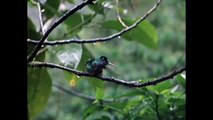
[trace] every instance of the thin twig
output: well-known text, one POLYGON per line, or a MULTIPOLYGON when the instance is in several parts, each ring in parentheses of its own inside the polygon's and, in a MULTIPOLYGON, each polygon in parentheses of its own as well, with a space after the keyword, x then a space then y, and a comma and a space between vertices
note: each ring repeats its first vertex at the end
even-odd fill
POLYGON ((119 21, 123 27, 128 28, 128 27, 122 20, 119 13, 119 4, 118 6, 119 0, 116 0, 116 11, 117 17, 119 21))
POLYGON ((45 33, 44 28, 43 30, 43 25, 42 12, 41 7, 39 2, 36 3, 38 9, 39 17, 39 21, 41 29, 42 35, 46 34, 45 33))
POLYGON ((48 50, 48 49, 49 48, 45 47, 41 49, 40 49, 37 54, 38 55, 48 50))
POLYGON ((37 6, 39 17, 39 21, 41 29, 42 35, 44 34, 43 25, 42 12, 40 2, 38 1, 31 0, 32 3, 37 6))
MULTIPOLYGON (((53 84, 54 87, 58 88, 58 89, 63 91, 64 92, 68 93, 68 94, 76 96, 84 99, 92 102, 96 100, 96 99, 90 96, 87 96, 77 92, 73 90, 69 90, 62 87, 56 84, 53 84)), ((107 102, 108 103, 113 101, 110 100, 102 100, 102 102, 107 102)))
MULTIPOLYGON (((152 12, 156 10, 159 5, 162 1, 163 0, 158 0, 156 4, 143 16, 133 24, 130 26, 124 29, 119 32, 109 36, 100 38, 88 39, 72 39, 62 40, 50 41, 46 41, 43 43, 41 44, 46 45, 60 45, 72 43, 91 43, 102 42, 111 40, 118 37, 119 36, 120 36, 136 27, 139 24, 147 18, 152 12)), ((28 39, 27 42, 30 43, 35 44, 35 45, 39 43, 38 41, 28 39)))
POLYGON ((143 83, 138 81, 127 81, 119 79, 112 77, 97 76, 93 76, 85 72, 80 71, 72 69, 67 67, 61 66, 57 64, 44 62, 32 62, 27 64, 29 65, 27 66, 36 67, 45 67, 61 69, 72 73, 77 75, 78 76, 83 76, 92 77, 100 79, 104 81, 112 82, 113 83, 122 85, 130 87, 143 87, 153 85, 155 85, 166 80, 167 80, 171 79, 178 74, 179 74, 186 70, 186 67, 185 66, 179 69, 175 70, 171 73, 169 74, 152 81, 144 82, 143 83))
POLYGON ((58 25, 64 21, 71 15, 85 6, 90 4, 94 4, 93 1, 94 0, 87 0, 85 1, 80 4, 76 6, 72 9, 70 10, 57 20, 45 33, 42 37, 37 45, 33 51, 30 55, 28 59, 27 60, 28 63, 32 61, 33 61, 34 58, 41 47, 48 36, 58 25))

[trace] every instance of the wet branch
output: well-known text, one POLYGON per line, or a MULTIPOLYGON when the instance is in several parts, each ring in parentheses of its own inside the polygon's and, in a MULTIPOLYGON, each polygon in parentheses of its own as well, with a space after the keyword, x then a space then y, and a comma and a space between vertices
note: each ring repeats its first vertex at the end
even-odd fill
MULTIPOLYGON (((100 38, 88 39, 72 39, 64 40, 48 41, 42 42, 43 45, 60 45, 72 43, 91 43, 102 42, 111 40, 118 37, 119 36, 120 36, 136 27, 137 27, 137 25, 141 23, 143 21, 153 12, 154 12, 162 1, 163 0, 158 0, 157 2, 145 15, 138 19, 135 23, 128 27, 122 30, 121 31, 110 36, 100 38)), ((35 40, 32 40, 28 39, 27 42, 29 43, 36 44, 34 45, 39 44, 39 42, 35 40)))
POLYGON ((85 1, 80 4, 76 6, 72 9, 70 10, 57 20, 45 33, 42 37, 33 51, 30 55, 27 60, 28 63, 32 61, 33 61, 34 58, 41 47, 48 36, 58 25, 64 21, 71 15, 85 6, 90 4, 94 4, 93 1, 94 0, 87 0, 85 1))
POLYGON ((155 85, 161 82, 171 79, 175 76, 181 73, 186 70, 186 67, 185 66, 179 69, 175 70, 169 74, 152 81, 145 82, 133 81, 127 81, 119 79, 112 77, 97 76, 93 76, 85 72, 80 71, 76 70, 63 66, 58 65, 58 64, 43 62, 32 62, 27 64, 29 65, 27 66, 32 67, 42 67, 55 68, 67 71, 77 75, 78 76, 83 76, 92 77, 100 79, 104 81, 111 82, 117 84, 124 85, 122 86, 135 87, 143 87, 153 85, 155 85))

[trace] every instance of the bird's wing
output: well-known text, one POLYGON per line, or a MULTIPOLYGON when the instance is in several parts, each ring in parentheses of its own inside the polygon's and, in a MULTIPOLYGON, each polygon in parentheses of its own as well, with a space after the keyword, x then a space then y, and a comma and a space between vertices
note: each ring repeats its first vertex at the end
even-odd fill
POLYGON ((96 59, 93 58, 88 60, 87 59, 86 64, 91 63, 96 59))

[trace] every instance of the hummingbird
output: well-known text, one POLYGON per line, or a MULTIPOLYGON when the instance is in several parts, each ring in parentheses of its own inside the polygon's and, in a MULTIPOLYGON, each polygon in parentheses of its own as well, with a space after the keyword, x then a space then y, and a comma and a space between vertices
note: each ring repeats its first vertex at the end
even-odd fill
POLYGON ((105 56, 100 56, 99 58, 95 59, 94 58, 90 59, 86 62, 86 72, 87 72, 91 75, 98 76, 102 76, 103 70, 104 69, 106 69, 108 64, 109 65, 116 67, 115 66, 115 65, 108 61, 107 57, 105 56))

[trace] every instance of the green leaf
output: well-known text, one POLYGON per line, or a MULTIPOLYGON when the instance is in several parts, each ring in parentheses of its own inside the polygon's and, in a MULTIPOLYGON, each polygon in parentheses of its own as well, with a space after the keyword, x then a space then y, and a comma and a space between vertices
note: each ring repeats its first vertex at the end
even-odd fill
POLYGON ((74 0, 67 0, 68 2, 74 4, 74 0))
MULTIPOLYGON (((31 118, 35 116, 44 109, 45 106, 48 100, 51 90, 52 82, 50 77, 46 69, 30 68, 28 68, 28 92, 27 90, 28 98, 28 111, 31 118)), ((44 61, 46 52, 44 52, 35 57, 35 61, 44 61)))
POLYGON ((100 106, 91 106, 87 108, 83 111, 83 120, 84 120, 94 113, 94 112, 98 111, 102 109, 100 106))
POLYGON ((118 97, 112 97, 115 98, 119 98, 126 97, 130 97, 140 95, 142 95, 141 91, 137 90, 133 90, 133 91, 128 92, 122 95, 116 96, 118 97))
POLYGON ((91 78, 87 78, 88 81, 90 86, 91 86, 91 89, 92 87, 94 91, 95 89, 95 95, 96 93, 95 97, 96 95, 96 100, 101 100, 104 96, 105 95, 104 82, 102 80, 95 78, 89 77, 91 78))
POLYGON ((92 89, 93 87, 96 93, 96 100, 99 100, 103 98, 104 96, 104 91, 105 93, 104 88, 104 82, 102 80, 95 78, 90 78, 92 77, 86 79, 88 80, 90 87, 91 85, 92 89))
POLYGON ((27 32, 27 37, 31 39, 37 39, 35 40, 40 39, 41 36, 40 33, 37 32, 35 26, 31 20, 30 19, 29 17, 27 20, 27 28, 28 34, 27 32))
MULTIPOLYGON (((76 12, 77 13, 75 13, 66 19, 64 22, 66 26, 65 30, 68 32, 74 28, 78 25, 82 23, 82 19, 81 14, 80 14, 76 12)), ((78 31, 83 28, 81 27, 76 30, 78 31)))
POLYGON ((66 32, 65 31, 64 25, 62 24, 60 25, 54 29, 48 37, 48 41, 52 41, 65 39, 68 37, 65 37, 66 32))
POLYGON ((46 16, 48 20, 50 18, 57 14, 60 3, 60 0, 47 0, 44 6, 45 11, 44 12, 44 13, 46 16))
POLYGON ((136 106, 139 106, 140 105, 142 101, 141 98, 137 97, 139 98, 135 98, 134 100, 129 100, 127 105, 125 106, 125 110, 129 111, 131 109, 136 106))
POLYGON ((49 75, 48 74, 46 69, 40 69, 28 68, 28 107, 30 118, 32 118, 36 116, 38 114, 44 109, 46 104, 47 104, 49 96, 51 92, 51 87, 52 83, 49 75))
POLYGON ((80 32, 83 27, 84 21, 88 20, 93 15, 85 15, 75 12, 77 13, 75 13, 68 18, 64 21, 65 26, 65 30, 68 35, 67 37, 69 37, 69 38, 74 36, 75 35, 79 32, 80 32))
POLYGON ((159 94, 166 90, 171 88, 172 86, 173 88, 171 81, 166 81, 162 82, 154 86, 148 86, 147 88, 152 91, 157 92, 155 93, 159 94))
MULTIPOLYGON (((139 24, 136 28, 134 28, 126 33, 125 33, 121 36, 127 40, 131 41, 133 40, 138 42, 144 45, 149 48, 153 49, 157 49, 158 39, 157 31, 156 30, 154 26, 146 20, 143 21, 143 22, 139 24)), ((125 28, 120 24, 120 22, 116 20, 111 20, 103 23, 103 26, 109 29, 114 29, 112 30, 120 31, 125 28)), ((123 21, 129 26, 136 22, 131 20, 125 19, 123 21)))
POLYGON ((63 73, 65 80, 69 81, 71 86, 71 81, 73 81, 77 82, 78 78, 75 74, 71 74, 73 73, 67 71, 63 71, 63 73))
POLYGON ((96 99, 98 100, 102 99, 104 95, 104 91, 103 87, 96 87, 96 99))
POLYGON ((86 61, 87 61, 92 58, 94 58, 94 57, 87 47, 84 45, 82 45, 82 53, 80 62, 78 66, 77 65, 77 69, 81 71, 85 71, 86 61))
POLYGON ((115 110, 119 111, 123 109, 128 103, 129 102, 114 102, 107 105, 107 107, 108 107, 115 110))
POLYGON ((89 118, 89 114, 90 116, 94 111, 95 113, 95 111, 97 107, 98 106, 93 106, 86 108, 83 113, 83 120, 85 120, 88 116, 89 118))
MULTIPOLYGON (((29 17, 27 20, 27 29, 28 33, 27 34, 27 38, 39 40, 41 36, 37 31, 36 33, 36 29, 33 23, 30 19, 29 17)), ((27 53, 28 55, 34 50, 35 46, 36 45, 28 44, 27 47, 27 53)))
POLYGON ((179 83, 180 84, 185 88, 186 86, 186 82, 185 75, 184 74, 180 74, 176 76, 176 79, 179 83))
POLYGON ((98 0, 98 2, 94 5, 88 5, 89 8, 95 12, 103 15, 104 13, 103 5, 102 4, 103 0, 98 0))
POLYGON ((182 96, 178 95, 180 96, 172 96, 172 97, 168 99, 168 101, 172 106, 173 104, 176 109, 176 111, 184 111, 185 107, 186 99, 185 98, 185 94, 180 95, 182 96))

